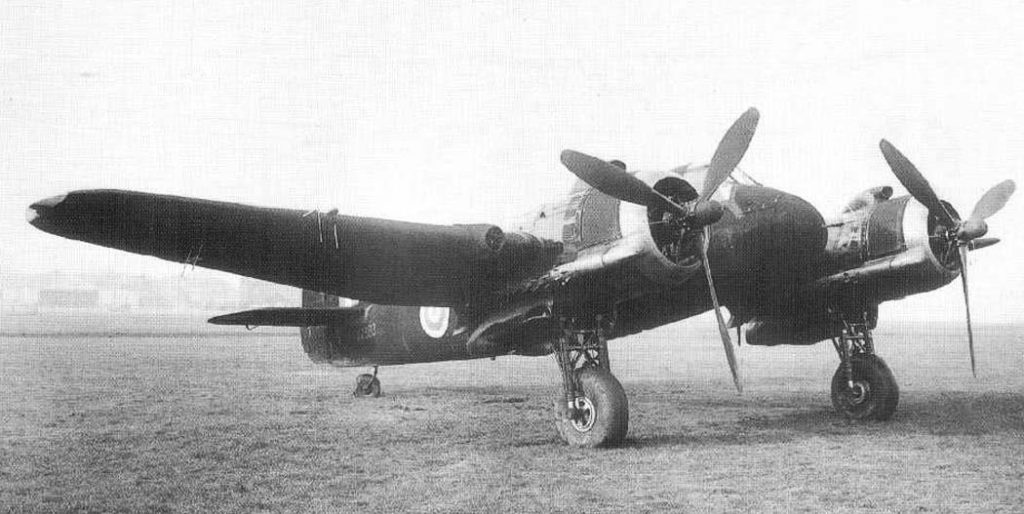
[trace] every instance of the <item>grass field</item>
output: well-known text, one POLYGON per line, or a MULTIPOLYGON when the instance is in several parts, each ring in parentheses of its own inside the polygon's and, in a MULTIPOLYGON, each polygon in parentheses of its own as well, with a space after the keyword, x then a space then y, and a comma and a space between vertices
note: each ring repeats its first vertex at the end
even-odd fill
POLYGON ((631 405, 631 429, 622 448, 583 451, 562 446, 553 427, 551 405, 559 386, 553 358, 518 358, 382 368, 384 398, 355 400, 350 393, 358 369, 338 369, 310 364, 295 337, 9 337, 0 339, 0 503, 5 511, 136 511, 539 512, 767 511, 1021 512, 1024 500, 1024 329, 992 326, 978 329, 979 379, 972 379, 961 329, 883 326, 876 333, 877 347, 895 373, 902 390, 901 407, 891 423, 851 424, 832 412, 826 387, 837 362, 831 347, 740 349, 747 392, 736 395, 711 324, 701 319, 612 343, 612 367, 625 385, 631 405))

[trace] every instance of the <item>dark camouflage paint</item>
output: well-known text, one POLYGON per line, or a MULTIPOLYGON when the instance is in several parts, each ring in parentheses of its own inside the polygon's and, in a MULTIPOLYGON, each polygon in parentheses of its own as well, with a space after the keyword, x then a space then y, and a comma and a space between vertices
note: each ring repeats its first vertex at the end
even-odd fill
MULTIPOLYGON (((302 288, 304 307, 337 307, 337 295, 366 300, 363 315, 330 325, 301 328, 303 347, 313 360, 347 366, 459 360, 511 353, 539 355, 549 351, 548 342, 559 334, 551 319, 516 319, 501 327, 501 336, 466 349, 470 335, 482 320, 532 296, 550 302, 556 311, 571 315, 617 312, 617 323, 609 335, 616 338, 710 311, 710 297, 700 272, 681 285, 658 283, 627 263, 584 274, 553 287, 521 287, 584 248, 598 249, 615 245, 620 236, 618 201, 588 190, 576 190, 562 206, 562 241, 547 241, 525 233, 505 233, 491 225, 441 226, 289 210, 114 190, 76 191, 32 205, 38 215, 32 222, 37 228, 66 237, 179 262, 185 262, 302 288), (452 306, 448 332, 437 338, 427 335, 420 321, 420 305, 452 306)), ((722 219, 712 226, 709 254, 719 297, 740 322, 753 322, 752 342, 804 344, 832 336, 836 325, 826 310, 855 301, 875 312, 880 301, 941 286, 948 278, 925 274, 819 288, 814 281, 838 270, 858 267, 867 259, 903 251, 901 218, 906 198, 866 207, 850 228, 848 247, 838 250, 816 208, 796 196, 765 187, 733 184, 722 219)))

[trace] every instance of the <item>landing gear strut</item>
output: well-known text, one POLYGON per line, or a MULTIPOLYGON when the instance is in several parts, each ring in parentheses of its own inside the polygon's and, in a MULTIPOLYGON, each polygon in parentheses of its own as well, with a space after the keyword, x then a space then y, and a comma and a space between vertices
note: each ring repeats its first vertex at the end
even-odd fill
POLYGON ((372 374, 362 374, 357 377, 356 382, 356 387, 353 393, 353 396, 360 397, 371 397, 378 398, 381 394, 381 384, 376 375, 379 367, 375 366, 372 374))
POLYGON ((622 386, 610 371, 607 344, 605 333, 607 323, 603 317, 597 316, 591 319, 561 319, 561 335, 555 345, 555 357, 562 374, 563 396, 556 400, 556 427, 560 435, 570 446, 585 447, 609 446, 622 442, 628 430, 628 402, 622 386))
POLYGON ((872 420, 883 421, 892 417, 897 407, 899 399, 899 388, 891 371, 882 359, 875 354, 867 315, 863 314, 856 322, 849 322, 844 316, 843 321, 844 327, 841 336, 832 340, 840 359, 840 364, 831 381, 831 399, 834 407, 849 419, 856 420, 872 420))

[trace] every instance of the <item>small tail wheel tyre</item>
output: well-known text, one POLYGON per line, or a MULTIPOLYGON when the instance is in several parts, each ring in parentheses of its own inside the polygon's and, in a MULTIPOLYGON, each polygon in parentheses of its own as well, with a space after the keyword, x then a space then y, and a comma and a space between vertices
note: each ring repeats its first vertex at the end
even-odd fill
POLYGON ((576 400, 576 417, 570 417, 568 407, 562 398, 556 401, 558 416, 556 427, 560 435, 571 447, 593 447, 612 446, 624 441, 628 428, 628 402, 624 389, 616 378, 608 371, 595 367, 585 367, 574 372, 583 395, 576 400))
POLYGON ((370 374, 360 374, 356 380, 356 388, 353 395, 357 397, 371 397, 378 398, 381 394, 381 387, 379 379, 370 374))
POLYGON ((842 363, 831 380, 831 399, 834 407, 849 419, 859 421, 875 420, 882 421, 890 419, 896 411, 899 399, 899 389, 892 372, 881 358, 870 354, 862 354, 851 357, 853 388, 849 386, 842 363))

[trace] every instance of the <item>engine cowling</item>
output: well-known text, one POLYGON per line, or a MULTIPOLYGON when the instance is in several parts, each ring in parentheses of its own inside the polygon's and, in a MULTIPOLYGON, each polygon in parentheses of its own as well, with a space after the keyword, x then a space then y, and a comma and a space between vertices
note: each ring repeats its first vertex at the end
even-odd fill
POLYGON ((943 239, 931 237, 947 229, 920 203, 908 196, 882 201, 874 193, 877 188, 858 195, 857 210, 845 210, 840 221, 828 224, 828 241, 826 245, 826 275, 801 293, 799 307, 788 312, 753 319, 747 331, 747 340, 751 345, 810 344, 839 335, 843 326, 839 313, 869 313, 869 325, 874 326, 879 303, 939 288, 955 279, 961 266, 956 251, 948 251, 943 239))
POLYGON ((960 269, 959 259, 955 251, 949 251, 943 241, 932 236, 946 229, 925 207, 910 197, 900 197, 895 199, 876 203, 846 215, 841 222, 830 225, 826 252, 830 269, 834 271, 818 283, 829 289, 843 290, 856 287, 858 292, 873 303, 878 303, 936 289, 955 279, 960 269))
MULTIPOLYGON (((666 234, 660 233, 658 224, 651 224, 658 215, 646 207, 617 200, 579 182, 575 186, 562 214, 562 240, 572 257, 559 270, 569 273, 581 271, 597 271, 623 263, 632 271, 620 275, 634 279, 642 278, 667 286, 683 284, 701 269, 695 248, 684 251, 670 251, 669 246, 679 242, 678 231, 669 230, 666 234)), ((636 176, 667 196, 674 190, 694 190, 692 185, 674 172, 637 172, 636 176)))

